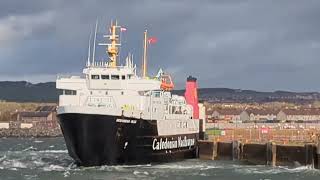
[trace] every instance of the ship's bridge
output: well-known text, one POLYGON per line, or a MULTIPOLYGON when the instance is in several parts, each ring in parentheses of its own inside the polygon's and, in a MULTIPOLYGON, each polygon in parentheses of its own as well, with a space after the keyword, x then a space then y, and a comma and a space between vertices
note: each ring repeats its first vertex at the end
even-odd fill
POLYGON ((112 90, 132 90, 137 91, 156 90, 160 89, 161 81, 157 78, 142 78, 137 76, 135 68, 128 63, 124 66, 110 67, 102 62, 103 63, 97 63, 97 65, 87 67, 83 70, 86 80, 88 90, 96 90, 94 89, 101 90, 105 89, 112 90))
POLYGON ((74 90, 109 90, 122 90, 143 91, 158 90, 160 89, 161 81, 157 78, 143 78, 136 75, 136 68, 128 60, 125 66, 120 66, 112 67, 108 66, 108 63, 104 62, 96 62, 86 67, 83 71, 84 77, 75 79, 73 76, 69 77, 59 77, 57 80, 57 89, 74 90))

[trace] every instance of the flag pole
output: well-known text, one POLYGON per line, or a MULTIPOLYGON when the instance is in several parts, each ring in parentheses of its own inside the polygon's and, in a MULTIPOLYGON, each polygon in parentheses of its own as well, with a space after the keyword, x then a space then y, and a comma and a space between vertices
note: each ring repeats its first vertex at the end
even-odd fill
POLYGON ((142 66, 143 74, 143 78, 146 78, 147 74, 147 30, 145 30, 144 35, 144 48, 143 61, 142 66))

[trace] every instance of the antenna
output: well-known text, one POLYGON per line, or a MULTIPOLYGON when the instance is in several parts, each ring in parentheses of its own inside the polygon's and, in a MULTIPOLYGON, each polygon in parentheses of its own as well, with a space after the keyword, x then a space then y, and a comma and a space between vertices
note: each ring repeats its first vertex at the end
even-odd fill
POLYGON ((88 53, 87 66, 90 66, 90 62, 91 52, 91 44, 92 32, 92 28, 91 30, 88 44, 88 53))
POLYGON ((92 62, 94 65, 95 57, 96 43, 97 32, 98 24, 98 19, 96 20, 95 31, 94 43, 93 52, 92 62))

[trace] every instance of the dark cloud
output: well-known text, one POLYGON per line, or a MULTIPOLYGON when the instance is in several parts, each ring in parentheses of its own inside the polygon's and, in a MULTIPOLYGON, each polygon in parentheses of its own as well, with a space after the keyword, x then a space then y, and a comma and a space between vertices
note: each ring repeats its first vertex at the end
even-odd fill
MULTIPOLYGON (((316 0, 305 1, 295 0, 278 1, 274 0, 256 1, 252 0, 210 1, 147 0, 139 1, 71 0, 32 0, 26 1, 13 0, 0 2, 0 80, 9 79, 29 79, 34 81, 53 80, 56 74, 70 72, 75 73, 80 72, 86 60, 88 38, 97 16, 101 23, 99 30, 99 41, 103 41, 101 37, 111 19, 116 18, 129 29, 123 38, 122 58, 129 50, 134 53, 136 62, 139 66, 141 59, 143 30, 147 27, 150 34, 158 37, 158 43, 150 47, 150 70, 155 73, 158 68, 162 67, 173 74, 178 87, 182 88, 186 76, 190 74, 197 76, 201 87, 226 87, 263 90, 274 90, 278 89, 303 91, 308 90, 320 90, 320 86, 316 82, 320 74, 318 70, 320 53, 320 1, 316 0)), ((103 59, 104 50, 101 46, 97 48, 97 59, 103 59)))

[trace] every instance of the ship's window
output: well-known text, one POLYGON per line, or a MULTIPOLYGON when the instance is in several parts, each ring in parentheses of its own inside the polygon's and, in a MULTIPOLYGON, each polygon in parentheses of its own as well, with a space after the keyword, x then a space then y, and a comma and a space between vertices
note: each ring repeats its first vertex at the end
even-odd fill
POLYGON ((108 91, 106 91, 105 94, 108 95, 108 91))
POLYGON ((91 79, 98 80, 100 78, 99 75, 91 75, 91 79))
POLYGON ((114 80, 119 80, 120 78, 120 76, 118 75, 111 75, 111 79, 114 80))
POLYGON ((77 91, 73 90, 64 90, 64 95, 76 95, 77 93, 77 91))
POLYGON ((175 114, 182 114, 181 107, 182 106, 172 106, 172 113, 175 114))
POLYGON ((123 80, 125 80, 125 75, 122 75, 121 78, 123 80))
POLYGON ((152 93, 153 95, 153 97, 155 97, 159 98, 160 96, 160 92, 158 91, 156 91, 152 93))
POLYGON ((121 91, 121 95, 124 95, 124 93, 125 92, 121 91))
POLYGON ((132 75, 128 75, 127 79, 131 79, 132 75))
POLYGON ((101 75, 101 79, 108 79, 106 80, 110 79, 110 76, 109 75, 101 75))

